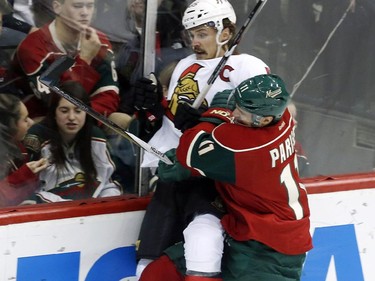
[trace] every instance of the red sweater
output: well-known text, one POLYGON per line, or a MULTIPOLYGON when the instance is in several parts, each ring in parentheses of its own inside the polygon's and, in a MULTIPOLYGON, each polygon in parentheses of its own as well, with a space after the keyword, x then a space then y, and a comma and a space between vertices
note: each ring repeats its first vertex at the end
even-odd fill
MULTIPOLYGON (((43 95, 49 94, 49 90, 42 84, 38 80, 39 76, 57 59, 61 56, 66 55, 65 50, 61 48, 62 43, 57 40, 54 28, 54 21, 52 23, 45 25, 38 30, 28 35, 19 45, 16 51, 13 62, 13 69, 15 75, 24 76, 27 81, 22 81, 19 85, 28 97, 28 99, 24 101, 29 111, 30 117, 44 116, 47 109, 45 104, 42 103, 43 95)), ((104 33, 97 32, 102 45, 101 49, 90 65, 89 65, 77 55, 75 58, 75 64, 60 77, 61 81, 72 80, 78 81, 85 89, 90 96, 92 108, 101 114, 108 116, 113 112, 117 111, 119 103, 119 92, 116 72, 114 69, 114 56, 111 45, 104 33)))
POLYGON ((18 144, 24 156, 22 164, 12 168, 7 176, 0 180, 0 207, 12 206, 17 205, 21 203, 27 198, 38 188, 39 184, 39 180, 38 175, 34 174, 29 168, 26 164, 28 161, 28 157, 22 144, 18 144))

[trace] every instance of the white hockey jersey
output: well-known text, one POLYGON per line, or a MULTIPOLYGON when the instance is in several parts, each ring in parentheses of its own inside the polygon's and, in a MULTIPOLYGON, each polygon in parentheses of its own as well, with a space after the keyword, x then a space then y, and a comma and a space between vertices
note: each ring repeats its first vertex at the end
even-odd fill
MULTIPOLYGON (((40 189, 36 194, 43 202, 53 202, 73 200, 77 199, 113 196, 121 195, 120 187, 111 180, 112 173, 114 172, 115 166, 110 157, 105 139, 93 137, 91 142, 92 148, 92 155, 97 172, 97 179, 95 186, 91 187, 86 187, 84 180, 84 174, 80 164, 74 153, 74 145, 70 147, 64 147, 65 153, 68 159, 66 169, 57 169, 54 163, 41 172, 39 176, 41 183, 40 189)), ((51 154, 50 149, 50 144, 47 142, 43 147, 41 151, 41 156, 49 159, 51 154)))
MULTIPOLYGON (((156 148, 163 153, 173 148, 177 148, 181 132, 175 128, 171 118, 175 114, 177 106, 179 100, 184 99, 194 100, 199 93, 206 87, 209 78, 221 59, 221 57, 208 60, 197 60, 195 53, 179 61, 172 75, 168 92, 169 109, 167 113, 163 118, 162 126, 155 134, 149 142, 150 145, 156 148)), ((238 85, 244 80, 257 75, 270 73, 269 67, 261 60, 253 56, 247 54, 231 55, 226 64, 206 95, 204 102, 208 106, 216 93, 228 89, 232 89, 238 85)), ((142 164, 142 167, 157 167, 159 159, 151 153, 145 152, 142 164)))

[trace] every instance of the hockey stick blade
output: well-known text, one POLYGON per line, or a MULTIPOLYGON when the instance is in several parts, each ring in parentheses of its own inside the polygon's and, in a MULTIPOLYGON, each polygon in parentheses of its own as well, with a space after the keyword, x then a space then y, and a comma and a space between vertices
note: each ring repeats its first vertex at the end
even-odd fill
POLYGON ((67 56, 61 56, 54 62, 51 65, 47 70, 42 73, 39 79, 41 82, 47 86, 51 85, 55 85, 54 86, 58 84, 60 80, 60 76, 73 65, 75 61, 73 57, 67 56))
POLYGON ((41 83, 47 86, 49 89, 58 94, 79 108, 117 133, 135 144, 145 150, 157 156, 160 160, 169 165, 173 164, 171 160, 163 153, 158 150, 131 133, 126 131, 103 115, 97 112, 90 107, 85 104, 77 98, 73 97, 64 91, 60 89, 57 85, 59 82, 59 78, 61 74, 73 65, 74 59, 64 56, 53 62, 45 72, 43 72, 39 79, 41 83))
POLYGON ((248 16, 245 22, 235 36, 231 44, 226 52, 219 62, 209 78, 205 86, 196 98, 193 103, 192 107, 197 109, 202 103, 205 97, 218 76, 223 69, 230 56, 232 55, 235 49, 239 43, 241 39, 243 34, 247 29, 261 10, 267 1, 268 0, 259 0, 256 4, 253 9, 248 16))

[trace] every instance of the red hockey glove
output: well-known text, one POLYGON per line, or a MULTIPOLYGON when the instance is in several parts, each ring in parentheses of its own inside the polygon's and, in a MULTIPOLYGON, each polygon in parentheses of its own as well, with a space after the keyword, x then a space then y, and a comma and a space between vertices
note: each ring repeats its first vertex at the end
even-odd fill
POLYGON ((196 125, 200 122, 199 120, 201 116, 201 114, 207 110, 207 108, 205 105, 201 105, 198 109, 193 108, 189 103, 184 101, 179 103, 177 109, 174 119, 174 123, 175 127, 183 132, 188 129, 195 126, 196 125))
POLYGON ((134 97, 134 107, 138 110, 147 110, 153 108, 157 103, 161 102, 163 96, 162 87, 160 83, 156 78, 154 74, 150 74, 150 79, 143 77, 137 80, 134 84, 132 88, 132 92, 134 97))
POLYGON ((220 108, 210 108, 205 112, 203 113, 201 119, 200 117, 200 121, 213 123, 214 124, 218 125, 225 122, 227 123, 231 123, 232 119, 232 111, 228 109, 220 108))

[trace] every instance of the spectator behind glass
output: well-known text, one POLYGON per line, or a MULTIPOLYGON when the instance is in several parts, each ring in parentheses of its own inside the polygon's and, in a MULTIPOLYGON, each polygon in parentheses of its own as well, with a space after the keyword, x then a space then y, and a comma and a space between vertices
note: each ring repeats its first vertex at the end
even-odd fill
POLYGON ((126 114, 117 112, 119 101, 119 92, 113 54, 110 43, 105 35, 90 27, 95 8, 95 0, 83 0, 78 2, 73 0, 53 0, 52 5, 56 17, 54 21, 43 26, 38 30, 28 35, 18 47, 14 59, 14 68, 15 74, 25 77, 23 87, 24 94, 27 99, 26 104, 32 118, 45 116, 50 90, 38 81, 38 77, 53 62, 62 55, 69 54, 75 58, 75 65, 61 75, 61 81, 74 80, 79 82, 90 96, 93 109, 109 118, 123 128, 127 127, 131 117, 126 114))
POLYGON ((0 207, 17 205, 22 202, 36 190, 39 185, 38 173, 46 168, 48 163, 46 159, 42 158, 36 161, 29 162, 25 149, 21 142, 29 129, 33 122, 28 116, 28 112, 26 107, 19 98, 13 95, 1 93, 0 96, 0 207))
POLYGON ((6 72, 9 67, 14 51, 19 44, 27 35, 27 34, 37 30, 32 19, 31 0, 0 0, 0 16, 2 19, 2 28, 0 41, 1 51, 1 82, 6 81, 7 88, 2 87, 4 92, 18 94, 17 90, 13 84, 12 78, 8 77, 6 79, 6 72))
MULTIPOLYGON (((136 168, 135 150, 133 144, 128 141, 121 136, 115 136, 108 139, 109 144, 110 142, 112 159, 116 162, 116 170, 114 174, 114 178, 124 186, 128 189, 123 191, 134 192, 134 182, 137 166, 136 168)), ((168 89, 172 73, 178 61, 172 61, 160 71, 159 77, 159 81, 162 87, 164 96, 167 97, 168 89)), ((154 118, 152 119, 148 119, 143 123, 145 130, 152 132, 156 131, 160 127, 161 123, 161 119, 154 118)), ((150 187, 151 190, 154 187, 150 187)))
MULTIPOLYGON (((154 131, 150 132, 143 122, 148 123, 150 120, 161 119, 164 113, 164 108, 160 106, 154 106, 151 108, 144 103, 140 109, 137 101, 138 97, 137 92, 132 88, 139 78, 143 76, 143 63, 141 46, 144 14, 145 10, 145 0, 129 0, 127 3, 126 20, 126 24, 132 35, 118 50, 116 54, 116 69, 119 76, 120 94, 121 100, 120 105, 121 111, 132 115, 135 111, 139 113, 137 117, 142 124, 140 124, 141 129, 139 137, 146 141, 150 139, 154 131)), ((155 44, 155 58, 156 68, 154 71, 157 77, 161 70, 172 61, 181 59, 187 56, 191 52, 181 44, 182 40, 180 32, 176 32, 177 27, 181 26, 182 12, 174 6, 183 6, 182 4, 174 5, 168 1, 159 1, 157 22, 155 44), (177 25, 172 23, 178 22, 177 25)), ((162 96, 160 95, 155 100, 154 104, 161 100, 162 96)))
POLYGON ((134 103, 134 97, 132 96, 131 85, 138 77, 142 76, 141 41, 142 26, 143 22, 141 19, 143 18, 145 6, 142 0, 129 0, 126 6, 126 13, 125 17, 127 26, 131 36, 120 46, 116 55, 116 69, 119 77, 120 97, 120 110, 131 115, 135 111, 133 107, 134 103))
MULTIPOLYGON (((4 83, 7 69, 8 69, 8 65, 10 60, 10 54, 9 54, 1 48, 0 51, 0 85, 3 86, 2 83, 4 83)), ((5 0, 0 0, 0 35, 2 34, 5 16, 11 13, 12 12, 12 8, 10 4, 5 0)), ((1 42, 3 38, 1 35, 1 42)))
POLYGON ((7 15, 12 13, 13 11, 12 7, 7 0, 0 0, 0 12, 1 20, 0 31, 2 30, 4 17, 7 15))
POLYGON ((129 27, 133 32, 137 32, 140 34, 142 34, 143 25, 145 8, 145 1, 143 0, 128 0, 128 15, 129 27))
POLYGON ((182 19, 184 12, 188 6, 187 1, 161 0, 158 9, 157 25, 157 29, 160 34, 160 44, 163 52, 162 57, 167 56, 164 52, 168 52, 172 51, 168 48, 177 49, 186 47, 184 27, 182 24, 182 19))
MULTIPOLYGON (((7 13, 4 13, 3 22, 3 26, 11 30, 20 32, 23 36, 38 29, 35 27, 34 18, 31 1, 21 0, 0 0, 0 9, 5 9, 7 13)), ((10 41, 14 44, 20 36, 14 33, 7 36, 10 41), (14 36, 13 40, 9 37, 14 36)))
MULTIPOLYGON (((36 202, 53 202, 98 197, 116 196, 121 194, 120 188, 112 181, 111 177, 115 167, 109 155, 104 134, 101 130, 93 125, 93 119, 80 109, 65 99, 52 92, 50 107, 44 120, 30 128, 24 142, 30 152, 33 156, 40 154, 49 160, 50 164, 46 170, 39 175, 42 183, 40 190, 36 194, 36 202)), ((61 84, 62 90, 79 99, 90 107, 90 100, 83 87, 77 81, 66 81, 61 84)))

